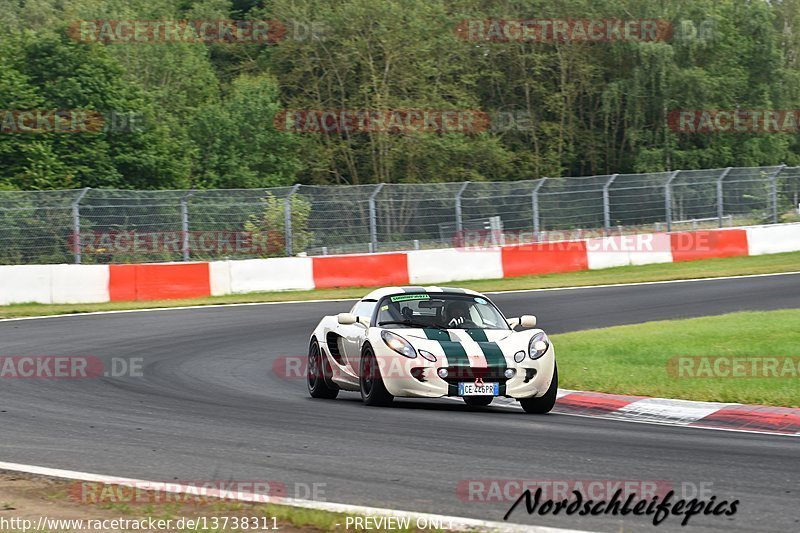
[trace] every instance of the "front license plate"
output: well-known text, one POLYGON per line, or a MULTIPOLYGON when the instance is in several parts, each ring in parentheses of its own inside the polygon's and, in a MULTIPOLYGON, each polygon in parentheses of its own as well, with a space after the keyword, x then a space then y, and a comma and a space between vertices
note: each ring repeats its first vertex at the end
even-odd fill
POLYGON ((473 382, 460 382, 458 385, 458 396, 499 396, 499 383, 489 383, 477 384, 473 382))

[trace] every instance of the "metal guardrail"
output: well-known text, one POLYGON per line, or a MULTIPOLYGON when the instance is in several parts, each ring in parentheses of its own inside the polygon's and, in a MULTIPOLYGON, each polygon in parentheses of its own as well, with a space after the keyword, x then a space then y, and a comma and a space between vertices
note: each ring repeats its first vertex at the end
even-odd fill
POLYGON ((768 166, 577 177, 547 177, 523 181, 317 186, 299 185, 266 189, 165 191, 86 189, 59 191, 0 191, 0 264, 71 263, 117 263, 233 259, 304 254, 308 255, 375 252, 452 247, 459 234, 484 221, 494 220, 492 230, 503 235, 526 234, 529 241, 562 238, 566 235, 625 233, 772 223, 797 219, 800 167, 768 166))

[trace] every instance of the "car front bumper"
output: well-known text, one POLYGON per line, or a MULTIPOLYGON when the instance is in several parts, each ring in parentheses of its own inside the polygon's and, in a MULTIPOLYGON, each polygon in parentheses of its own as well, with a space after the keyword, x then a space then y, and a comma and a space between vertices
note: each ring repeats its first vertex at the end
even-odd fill
POLYGON ((534 361, 526 358, 522 363, 512 363, 507 366, 517 371, 511 379, 499 378, 503 370, 491 370, 471 367, 449 368, 451 376, 446 379, 440 378, 437 373, 440 366, 417 358, 411 363, 403 361, 404 370, 398 373, 394 357, 379 358, 382 378, 388 392, 396 397, 438 398, 457 395, 459 381, 467 383, 474 382, 476 376, 482 378, 485 383, 496 382, 500 383, 499 395, 514 398, 527 398, 541 396, 550 388, 555 366, 555 355, 552 345, 544 356, 534 361))

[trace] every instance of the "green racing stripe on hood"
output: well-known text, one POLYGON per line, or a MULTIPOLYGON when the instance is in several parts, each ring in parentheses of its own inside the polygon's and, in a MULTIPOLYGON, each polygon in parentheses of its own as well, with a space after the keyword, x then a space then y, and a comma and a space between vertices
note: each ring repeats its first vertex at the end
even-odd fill
POLYGON ((429 340, 446 341, 450 341, 451 339, 449 333, 445 330, 434 328, 423 328, 423 331, 429 340))
POLYGON ((469 359, 465 349, 461 343, 452 341, 448 332, 444 330, 433 328, 425 328, 424 331, 428 339, 438 341, 443 350, 448 362, 448 366, 470 366, 469 359))
POLYGON ((504 370, 507 368, 507 363, 502 350, 496 342, 489 342, 486 331, 481 329, 467 329, 466 331, 474 341, 476 341, 481 348, 487 361, 488 366, 491 368, 498 368, 504 370))
MULTIPOLYGON (((478 341, 476 336, 472 336, 480 347, 487 361, 487 364, 490 369, 497 369, 501 372, 503 372, 508 368, 506 360, 502 350, 496 342, 490 342, 478 341)), ((502 382, 499 386, 499 395, 503 397, 506 393, 506 384, 502 382)), ((484 331, 480 330, 473 330, 476 331, 480 331, 479 337, 486 339, 486 335, 484 331)))
POLYGON ((488 342, 488 338, 484 329, 466 329, 467 334, 474 340, 477 342, 488 342))
POLYGON ((503 370, 507 369, 507 363, 502 350, 497 343, 491 342, 478 342, 479 345, 487 361, 488 368, 497 368, 503 370))
MULTIPOLYGON (((447 366, 451 367, 458 366, 469 366, 469 358, 466 351, 460 342, 454 342, 450 340, 450 333, 442 329, 430 328, 425 328, 421 331, 424 331, 427 338, 433 341, 437 341, 444 351, 444 355, 447 359, 447 366)), ((454 383, 450 383, 447 387, 447 396, 455 396, 458 394, 458 385, 454 383)))

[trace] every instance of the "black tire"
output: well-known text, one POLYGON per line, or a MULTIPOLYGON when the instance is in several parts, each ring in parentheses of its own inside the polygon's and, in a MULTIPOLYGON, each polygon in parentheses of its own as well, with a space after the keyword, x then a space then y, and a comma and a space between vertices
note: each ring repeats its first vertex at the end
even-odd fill
POLYGON ((554 406, 556 401, 558 385, 558 375, 557 364, 554 368, 553 378, 550 386, 545 394, 540 397, 528 398, 520 399, 519 402, 525 412, 531 414, 544 414, 550 412, 554 406))
POLYGON ((362 352, 360 378, 360 388, 362 400, 366 406, 387 406, 391 404, 394 398, 386 389, 380 373, 380 369, 371 346, 366 345, 362 352))
POLYGON ((489 406, 492 402, 494 398, 493 396, 468 396, 463 398, 465 404, 470 407, 484 407, 489 406))
POLYGON ((312 398, 327 399, 334 399, 338 396, 339 388, 334 384, 330 383, 330 378, 332 374, 332 370, 329 362, 322 352, 316 339, 312 339, 309 350, 307 369, 307 382, 309 394, 312 398))

